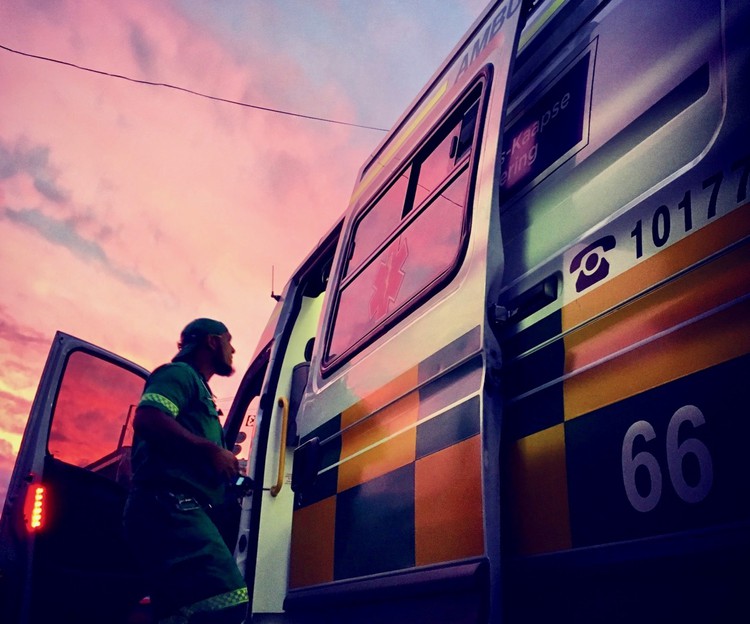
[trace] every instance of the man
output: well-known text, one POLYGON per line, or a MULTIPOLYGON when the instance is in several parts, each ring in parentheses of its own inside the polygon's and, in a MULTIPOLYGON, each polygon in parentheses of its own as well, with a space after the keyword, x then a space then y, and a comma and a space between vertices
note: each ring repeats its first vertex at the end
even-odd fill
POLYGON ((157 368, 148 379, 134 417, 133 466, 133 486, 125 509, 124 524, 127 536, 151 580, 151 600, 157 621, 166 624, 196 624, 204 622, 238 624, 244 620, 248 598, 246 585, 230 551, 210 516, 211 509, 225 502, 228 484, 238 473, 238 460, 225 446, 214 397, 207 384, 213 375, 228 376, 233 373, 231 336, 223 322, 200 317, 188 324, 182 332, 177 354, 170 363, 157 368))

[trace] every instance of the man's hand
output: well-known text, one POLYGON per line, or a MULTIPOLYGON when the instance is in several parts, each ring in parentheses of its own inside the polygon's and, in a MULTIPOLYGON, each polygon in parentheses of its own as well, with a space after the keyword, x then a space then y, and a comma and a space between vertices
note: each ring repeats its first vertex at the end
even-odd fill
POLYGON ((222 477, 226 480, 229 480, 239 473, 239 463, 237 457, 230 451, 210 442, 208 442, 205 446, 207 452, 206 456, 213 470, 217 476, 222 477))
POLYGON ((174 418, 153 407, 137 407, 134 422, 134 429, 152 444, 159 447, 162 452, 184 457, 193 454, 197 457, 199 461, 204 461, 216 476, 222 480, 232 479, 239 471, 239 465, 238 460, 233 453, 204 438, 197 436, 178 423, 174 418))

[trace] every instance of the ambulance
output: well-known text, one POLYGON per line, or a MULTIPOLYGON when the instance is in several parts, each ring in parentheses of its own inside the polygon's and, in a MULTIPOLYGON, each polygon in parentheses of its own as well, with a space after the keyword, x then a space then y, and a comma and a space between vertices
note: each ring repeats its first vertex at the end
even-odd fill
MULTIPOLYGON (((749 622, 750 512, 750 417, 746 384, 750 377, 750 3, 740 0, 501 0, 488 6, 358 172, 349 205, 285 286, 226 417, 225 434, 248 463, 257 488, 243 500, 235 554, 249 587, 253 623, 749 622)), ((122 542, 120 516, 128 485, 130 423, 147 371, 68 335, 57 334, 37 393, 2 517, 0 566, 3 622, 124 622, 130 608, 149 593, 122 542)))

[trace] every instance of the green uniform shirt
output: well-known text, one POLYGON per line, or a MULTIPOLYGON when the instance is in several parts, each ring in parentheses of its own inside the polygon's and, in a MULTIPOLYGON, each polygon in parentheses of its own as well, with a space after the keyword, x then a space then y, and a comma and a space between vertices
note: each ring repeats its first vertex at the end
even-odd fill
MULTIPOLYGON (((191 366, 184 362, 175 362, 158 367, 147 380, 139 406, 154 407, 173 417, 190 432, 225 447, 222 430, 213 396, 202 376, 191 366)), ((132 462, 133 468, 133 483, 137 485, 160 488, 196 497, 202 502, 217 504, 224 500, 225 484, 205 463, 188 454, 183 456, 173 453, 166 454, 136 435, 133 442, 132 462)))

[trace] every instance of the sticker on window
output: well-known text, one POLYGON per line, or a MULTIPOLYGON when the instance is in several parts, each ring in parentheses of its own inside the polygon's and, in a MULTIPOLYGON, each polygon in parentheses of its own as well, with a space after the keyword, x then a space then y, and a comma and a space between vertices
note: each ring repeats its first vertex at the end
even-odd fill
POLYGON ((570 156, 575 149, 580 149, 587 141, 586 100, 591 51, 582 57, 519 119, 506 129, 503 139, 503 147, 500 157, 500 179, 501 193, 506 196, 533 179, 564 156, 570 156))

